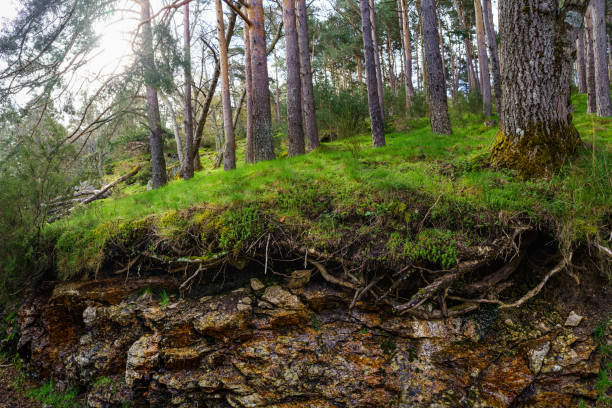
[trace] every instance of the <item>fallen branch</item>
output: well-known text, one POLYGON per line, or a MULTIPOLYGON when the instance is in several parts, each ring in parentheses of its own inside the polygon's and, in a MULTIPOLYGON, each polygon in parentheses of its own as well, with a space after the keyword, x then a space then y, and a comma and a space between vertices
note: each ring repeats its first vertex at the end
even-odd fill
POLYGON ((142 166, 138 165, 129 172, 103 187, 94 194, 81 202, 83 205, 93 201, 97 199, 117 184, 130 178, 139 172, 141 167, 142 166))

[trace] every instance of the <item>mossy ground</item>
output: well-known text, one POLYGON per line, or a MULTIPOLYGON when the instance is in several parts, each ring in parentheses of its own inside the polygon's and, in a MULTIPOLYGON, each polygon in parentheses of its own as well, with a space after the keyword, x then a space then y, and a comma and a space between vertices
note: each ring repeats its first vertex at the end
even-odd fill
POLYGON ((612 118, 599 118, 586 114, 586 95, 574 96, 575 109, 574 122, 584 144, 559 172, 544 179, 523 180, 514 173, 488 167, 488 157, 498 128, 484 126, 481 119, 466 116, 461 120, 465 127, 455 128, 452 136, 433 135, 425 119, 412 120, 409 133, 395 132, 386 135, 387 147, 373 149, 368 134, 325 144, 307 155, 246 165, 240 160, 236 171, 204 170, 188 181, 177 180, 154 192, 133 186, 109 199, 101 200, 79 210, 68 218, 48 225, 43 232, 46 242, 55 253, 59 278, 70 279, 99 271, 109 258, 117 254, 129 258, 144 252, 162 257, 169 255, 209 258, 222 251, 242 251, 253 245, 265 246, 268 232, 276 231, 275 240, 284 234, 296 245, 330 253, 350 247, 344 254, 355 260, 392 262, 407 258, 446 267, 460 260, 467 246, 481 242, 520 222, 544 229, 565 246, 571 246, 609 235, 612 192, 612 118), (432 250, 430 243, 444 240, 443 248, 432 250))

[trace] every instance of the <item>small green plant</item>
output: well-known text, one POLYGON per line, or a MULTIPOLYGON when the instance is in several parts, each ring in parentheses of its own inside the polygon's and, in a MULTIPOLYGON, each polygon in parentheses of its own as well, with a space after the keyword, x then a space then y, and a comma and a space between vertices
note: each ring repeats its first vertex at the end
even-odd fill
POLYGON ((316 315, 317 314, 312 314, 311 317, 311 326, 313 330, 318 331, 321 329, 321 323, 318 319, 316 315))
POLYGON ((54 381, 49 381, 44 383, 38 388, 31 389, 26 392, 26 396, 29 398, 39 402, 44 405, 50 405, 56 408, 81 408, 83 405, 78 400, 78 393, 74 388, 66 392, 61 392, 57 390, 54 381))
POLYGON ((169 302, 169 296, 164 288, 160 293, 160 303, 163 308, 165 308, 168 306, 169 302))
POLYGON ((92 385, 94 388, 98 388, 106 386, 110 384, 111 384, 112 380, 109 377, 105 376, 97 379, 92 385))
POLYGON ((440 265, 444 268, 448 269, 456 264, 458 255, 456 246, 456 242, 452 231, 447 230, 427 229, 418 234, 415 241, 407 241, 404 248, 404 254, 410 259, 415 262, 422 261, 440 265))
POLYGON ((219 247, 225 250, 238 248, 244 242, 261 234, 263 230, 263 224, 261 220, 261 216, 255 208, 251 206, 247 206, 232 210, 227 211, 222 215, 219 240, 219 247))

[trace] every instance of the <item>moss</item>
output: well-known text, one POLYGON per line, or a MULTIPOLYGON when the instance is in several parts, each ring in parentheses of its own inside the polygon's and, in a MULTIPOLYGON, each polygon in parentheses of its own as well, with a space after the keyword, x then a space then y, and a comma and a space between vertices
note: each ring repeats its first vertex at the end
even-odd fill
POLYGON ((246 206, 228 210, 222 214, 219 232, 219 247, 224 250, 230 250, 239 251, 242 244, 252 238, 257 237, 263 233, 264 229, 264 224, 258 210, 252 206, 246 206))
POLYGON ((569 157, 575 153, 580 143, 580 138, 577 129, 572 125, 570 116, 567 124, 548 125, 551 130, 547 130, 543 124, 532 125, 523 131, 524 135, 517 137, 506 134, 500 129, 495 138, 491 152, 491 162, 494 167, 515 170, 522 178, 543 177, 549 177, 560 169, 569 157))
POLYGON ((404 247, 404 253, 412 262, 427 262, 433 264, 439 265, 446 269, 450 268, 456 264, 458 256, 457 245, 457 241, 453 232, 448 230, 428 229, 419 233, 414 241, 408 239, 404 247))

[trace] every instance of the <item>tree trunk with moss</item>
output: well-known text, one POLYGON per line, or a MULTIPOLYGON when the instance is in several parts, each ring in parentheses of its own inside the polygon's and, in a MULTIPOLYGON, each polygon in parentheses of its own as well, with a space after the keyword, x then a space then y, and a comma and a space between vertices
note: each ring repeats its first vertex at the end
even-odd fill
POLYGON ((452 134, 448 110, 448 106, 446 86, 444 75, 442 58, 440 52, 440 44, 436 21, 436 14, 434 0, 421 0, 421 15, 423 35, 424 56, 425 62, 424 67, 426 74, 426 86, 430 110, 430 120, 432 132, 439 134, 452 134))
POLYGON ((503 39, 501 46, 503 99, 502 104, 502 118, 492 151, 492 164, 497 167, 503 167, 515 170, 523 177, 549 176, 561 166, 571 154, 575 152, 580 142, 579 134, 572 123, 570 91, 573 57, 573 30, 581 24, 587 0, 568 0, 560 9, 557 0, 502 0, 500 4, 500 34, 503 39))

